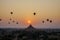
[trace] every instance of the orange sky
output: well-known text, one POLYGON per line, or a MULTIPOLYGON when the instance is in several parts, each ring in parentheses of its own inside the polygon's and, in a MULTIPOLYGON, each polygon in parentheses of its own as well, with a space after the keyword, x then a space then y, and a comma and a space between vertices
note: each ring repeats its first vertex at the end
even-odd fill
POLYGON ((59 18, 60 18, 60 0, 0 0, 0 18, 2 18, 3 20, 2 22, 0 22, 0 26, 16 26, 16 27, 19 26, 18 29, 21 26, 25 27, 25 26, 28 26, 28 23, 27 23, 28 20, 31 20, 31 23, 34 26, 38 28, 41 28, 40 26, 42 26, 42 28, 56 28, 56 26, 59 26, 57 28, 60 28, 59 22, 60 23, 60 19, 59 18), (8 22, 10 17, 12 17, 14 20, 19 22, 19 25, 16 25, 16 24, 12 23, 10 25, 7 24, 8 21, 8 22), (46 24, 43 24, 41 23, 42 20, 46 20, 48 18, 53 20, 53 23, 51 24, 50 23, 46 22, 46 24), (10 12, 13 11, 14 14, 13 15, 10 15, 10 12), (38 13, 36 14, 36 16, 33 15, 34 12, 38 13), (48 27, 48 26, 50 26, 50 25, 53 26, 53 27, 48 27), (46 26, 47 26, 47 27, 46 26), (55 27, 54 27, 55 26, 55 27))

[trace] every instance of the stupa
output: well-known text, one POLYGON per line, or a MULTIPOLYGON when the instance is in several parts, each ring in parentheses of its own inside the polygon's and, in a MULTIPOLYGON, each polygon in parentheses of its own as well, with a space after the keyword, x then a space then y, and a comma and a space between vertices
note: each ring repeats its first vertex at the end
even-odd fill
POLYGON ((34 31, 35 29, 31 24, 24 30, 29 31, 34 31))

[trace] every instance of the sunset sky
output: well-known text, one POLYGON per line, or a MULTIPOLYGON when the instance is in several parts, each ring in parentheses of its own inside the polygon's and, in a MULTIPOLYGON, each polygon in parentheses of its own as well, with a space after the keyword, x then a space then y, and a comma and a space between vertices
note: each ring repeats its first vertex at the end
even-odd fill
POLYGON ((30 24, 31 24, 36 28, 60 28, 60 0, 0 0, 0 19, 2 19, 2 21, 0 21, 0 28, 25 28, 30 24), (54 22, 51 23, 46 21, 47 17, 48 18, 54 22), (10 13, 12 10, 13 14, 11 15, 10 13), (34 16, 33 14, 35 11, 36 15, 34 16), (12 18, 13 19, 11 22, 9 19, 12 18), (45 22, 46 23, 42 23, 43 19, 45 22), (13 20, 15 20, 15 23, 12 22, 13 20), (16 24, 16 22, 19 22, 19 24, 16 24), (8 24, 9 21, 11 24, 8 24))

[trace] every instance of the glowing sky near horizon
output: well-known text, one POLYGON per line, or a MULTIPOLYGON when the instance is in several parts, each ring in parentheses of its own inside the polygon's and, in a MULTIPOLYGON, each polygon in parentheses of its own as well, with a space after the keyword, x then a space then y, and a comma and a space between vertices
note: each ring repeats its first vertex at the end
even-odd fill
POLYGON ((60 28, 60 0, 0 0, 0 18, 2 18, 2 21, 0 23, 0 28, 11 28, 9 27, 16 28, 23 28, 28 26, 29 24, 28 25, 28 20, 30 20, 32 25, 37 28, 60 28), (9 21, 10 17, 14 19, 16 22, 14 22, 16 23, 12 23, 11 21, 9 21), (52 20, 54 21, 51 23, 47 22, 46 19, 48 18, 52 20), (14 14, 12 15, 10 14, 11 10, 14 14), (34 17, 33 13, 36 12, 36 14, 34 17), (45 22, 45 24, 42 23, 43 19, 45 22), (18 20, 19 24, 17 26, 16 21, 17 23, 18 20), (11 22, 11 24, 7 24, 9 23, 7 22, 11 22))

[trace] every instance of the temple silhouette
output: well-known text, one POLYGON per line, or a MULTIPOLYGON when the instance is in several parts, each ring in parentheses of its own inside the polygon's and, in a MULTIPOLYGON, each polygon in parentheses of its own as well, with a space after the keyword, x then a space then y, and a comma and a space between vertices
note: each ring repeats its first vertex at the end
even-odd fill
POLYGON ((6 28, 2 29, 4 28, 0 28, 0 40, 60 40, 60 29, 40 29, 34 28, 34 27, 31 23, 27 28, 21 29, 8 28, 10 29, 6 28))
POLYGON ((33 31, 37 29, 33 27, 31 23, 27 28, 24 29, 27 31, 33 31))

